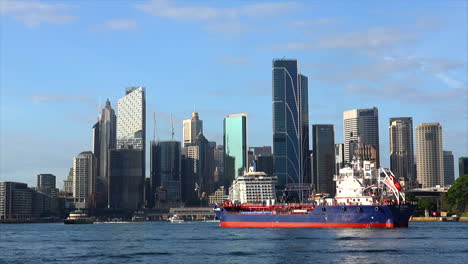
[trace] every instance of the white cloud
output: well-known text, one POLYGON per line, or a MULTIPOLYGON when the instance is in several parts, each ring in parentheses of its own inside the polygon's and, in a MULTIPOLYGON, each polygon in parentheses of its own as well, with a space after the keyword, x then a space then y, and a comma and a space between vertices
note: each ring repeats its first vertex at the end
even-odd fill
POLYGON ((73 7, 63 4, 53 4, 47 3, 37 0, 2 0, 0 3, 0 15, 10 16, 14 19, 20 21, 30 27, 35 28, 39 27, 43 24, 63 24, 70 23, 77 20, 77 16, 66 14, 66 12, 73 7))
POLYGON ((322 49, 347 49, 372 50, 387 48, 403 43, 417 40, 419 37, 415 34, 405 32, 392 28, 385 28, 382 27, 378 28, 372 28, 365 31, 353 32, 326 37, 314 42, 302 42, 273 45, 269 47, 276 49, 295 50, 322 49))
POLYGON ((138 24, 135 20, 127 19, 116 19, 112 20, 109 20, 105 22, 103 26, 106 28, 113 30, 133 30, 137 29, 138 25, 138 24))
POLYGON ((189 6, 182 6, 173 4, 171 1, 165 0, 151 0, 143 4, 137 4, 136 8, 154 16, 163 17, 174 19, 200 21, 205 21, 237 19, 241 17, 275 16, 296 9, 298 3, 292 2, 267 2, 245 5, 240 7, 222 8, 195 5, 189 6))
POLYGON ((298 20, 292 21, 290 24, 293 26, 301 27, 320 26, 328 25, 337 23, 338 21, 337 19, 329 18, 318 18, 318 19, 298 20))
POLYGON ((74 101, 77 102, 84 102, 92 104, 96 104, 96 100, 90 97, 76 96, 54 96, 42 94, 37 94, 39 95, 34 95, 30 97, 31 101, 34 103, 38 104, 45 103, 66 102, 74 101))
POLYGON ((282 16, 296 10, 299 5, 295 2, 264 2, 244 5, 237 7, 221 7, 197 5, 188 1, 182 2, 186 5, 177 4, 171 1, 165 0, 149 0, 142 4, 136 4, 135 7, 144 12, 153 16, 178 20, 195 21, 203 24, 203 29, 213 33, 220 33, 228 35, 239 35, 243 33, 250 33, 263 31, 263 29, 250 23, 240 22, 250 18, 282 16), (193 5, 188 5, 185 3, 190 3, 193 5))

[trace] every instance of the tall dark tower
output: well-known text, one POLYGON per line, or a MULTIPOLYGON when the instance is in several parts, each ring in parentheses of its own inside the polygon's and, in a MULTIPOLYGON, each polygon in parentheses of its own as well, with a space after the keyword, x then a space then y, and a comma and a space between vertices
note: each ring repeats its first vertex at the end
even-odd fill
POLYGON ((310 183, 310 166, 305 166, 308 160, 309 152, 309 141, 308 90, 308 81, 306 76, 298 73, 298 65, 297 60, 291 59, 273 59, 272 78, 273 137, 273 151, 275 158, 275 174, 278 178, 278 186, 281 188, 291 185, 301 185, 305 183, 310 183))
POLYGON ((97 161, 96 168, 97 173, 96 182, 96 207, 106 207, 108 202, 109 163, 109 156, 110 150, 116 148, 116 130, 117 122, 115 112, 112 108, 109 99, 107 99, 106 104, 101 113, 97 122, 93 127, 93 153, 97 161))

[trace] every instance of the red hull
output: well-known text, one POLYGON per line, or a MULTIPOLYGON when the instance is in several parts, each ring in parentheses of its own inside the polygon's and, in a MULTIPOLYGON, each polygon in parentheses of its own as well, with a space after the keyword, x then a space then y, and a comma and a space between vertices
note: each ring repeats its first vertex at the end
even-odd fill
POLYGON ((318 223, 296 222, 244 222, 224 221, 220 221, 220 227, 241 228, 393 228, 395 227, 393 223, 318 223))

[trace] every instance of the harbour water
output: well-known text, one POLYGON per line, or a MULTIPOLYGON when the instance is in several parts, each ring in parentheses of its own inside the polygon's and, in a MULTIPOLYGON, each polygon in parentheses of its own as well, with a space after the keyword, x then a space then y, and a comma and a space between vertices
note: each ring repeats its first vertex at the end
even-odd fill
POLYGON ((60 223, 42 224, 0 224, 0 263, 361 263, 467 263, 468 255, 468 222, 412 222, 409 228, 389 229, 226 229, 218 227, 218 223, 200 222, 190 222, 175 224, 164 222, 142 222, 138 223, 118 223, 83 225, 65 225, 60 223))

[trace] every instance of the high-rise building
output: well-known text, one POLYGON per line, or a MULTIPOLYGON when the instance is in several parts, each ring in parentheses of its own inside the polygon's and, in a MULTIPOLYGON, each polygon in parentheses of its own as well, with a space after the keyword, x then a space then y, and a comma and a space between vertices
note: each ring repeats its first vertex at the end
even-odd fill
POLYGON ((416 178, 414 158, 413 135, 413 122, 411 117, 399 117, 395 118, 390 118, 389 134, 390 140, 390 166, 391 170, 395 175, 406 183, 409 183, 412 187, 415 183, 416 178))
POLYGON ((264 156, 260 155, 255 158, 255 170, 259 172, 264 172, 268 175, 274 175, 274 158, 272 155, 268 156, 264 156))
POLYGON ((352 146, 357 144, 370 145, 375 149, 377 154, 376 161, 376 167, 379 167, 380 162, 379 155, 379 138, 378 115, 378 109, 375 107, 370 109, 357 109, 345 111, 343 114, 344 128, 344 150, 345 162, 351 162, 353 157, 354 152, 352 146))
POLYGON ((144 156, 145 144, 145 129, 146 115, 145 92, 144 87, 128 87, 126 90, 126 95, 118 100, 117 137, 117 149, 134 149, 143 150, 143 154, 144 156))
POLYGON ((168 202, 177 202, 181 201, 181 147, 179 141, 152 141, 150 154, 151 158, 151 188, 154 194, 157 189, 164 190, 165 194, 165 200, 168 202))
POLYGON ((461 177, 467 174, 468 174, 468 157, 460 157, 459 160, 459 177, 461 177))
POLYGON ((443 151, 444 172, 444 185, 452 185, 455 179, 454 172, 454 157, 452 153, 452 151, 443 151))
POLYGON ((57 197, 58 191, 56 188, 56 176, 55 176, 51 174, 38 174, 37 177, 37 190, 50 196, 51 197, 57 197))
POLYGON ((26 183, 12 182, 4 181, 0 181, 0 220, 21 220, 30 219, 32 215, 32 199, 33 191, 29 189, 26 183))
POLYGON ((335 169, 335 154, 334 131, 333 125, 329 124, 315 124, 312 126, 313 158, 313 183, 317 192, 324 192, 333 195, 335 191, 334 181, 333 180, 335 169))
POLYGON ((183 155, 182 192, 182 197, 185 202, 190 205, 194 205, 196 200, 198 205, 200 200, 208 197, 208 195, 215 191, 214 174, 215 170, 214 151, 213 144, 210 144, 203 134, 200 134, 196 140, 190 145, 183 148, 183 155))
POLYGON ((118 149, 110 151, 109 160, 109 191, 108 208, 119 209, 132 211, 143 207, 144 203, 144 191, 145 178, 144 173, 141 168, 144 156, 141 154, 141 150, 135 149, 118 149))
POLYGON ((64 180, 64 186, 63 190, 67 193, 73 193, 73 168, 74 167, 70 168, 69 173, 66 180, 64 180))
POLYGON ((118 100, 117 135, 117 151, 111 151, 109 159, 109 192, 108 196, 109 204, 108 206, 112 208, 134 209, 144 207, 145 163, 145 152, 146 146, 145 142, 146 128, 146 114, 145 91, 144 87, 130 87, 126 89, 126 95, 118 100))
POLYGON ((278 178, 277 184, 283 187, 289 184, 301 184, 310 182, 310 168, 307 161, 309 158, 309 132, 308 127, 309 123, 308 112, 308 84, 306 76, 299 74, 297 60, 291 59, 273 59, 272 78, 273 78, 272 85, 273 129, 273 151, 275 158, 275 174, 278 178))
POLYGON ((229 186, 236 177, 243 175, 247 167, 248 150, 247 145, 247 113, 241 113, 239 114, 229 114, 224 120, 224 138, 223 136, 224 144, 224 167, 225 189, 229 189, 229 186))
POLYGON ((73 196, 76 209, 77 208, 86 208, 93 207, 95 204, 94 196, 96 188, 96 159, 91 151, 85 151, 76 156, 73 160, 73 196))
POLYGON ((214 150, 214 161, 215 167, 214 178, 215 184, 216 186, 220 186, 224 177, 224 146, 222 145, 217 145, 215 149, 214 150))
POLYGON ((444 171, 442 135, 442 126, 438 123, 424 123, 416 127, 417 159, 417 179, 423 188, 432 187, 439 185, 444 185, 444 171))
POLYGON ((335 175, 339 175, 339 170, 345 166, 344 151, 344 144, 342 143, 337 143, 339 144, 335 144, 335 172, 334 170, 335 175))
POLYGON ((249 147, 249 151, 253 151, 252 152, 255 158, 259 156, 272 156, 272 150, 271 146, 263 146, 259 147, 249 147))
POLYGON ((185 147, 194 143, 197 139, 199 134, 203 134, 203 121, 199 119, 199 115, 197 112, 193 112, 192 115, 191 119, 189 119, 183 120, 183 146, 185 147))
POLYGON ((107 206, 108 193, 109 163, 109 151, 116 148, 116 138, 117 122, 115 112, 112 108, 109 99, 107 99, 106 104, 101 113, 96 123, 93 127, 93 152, 97 161, 97 169, 96 195, 98 207, 103 207, 107 206))

